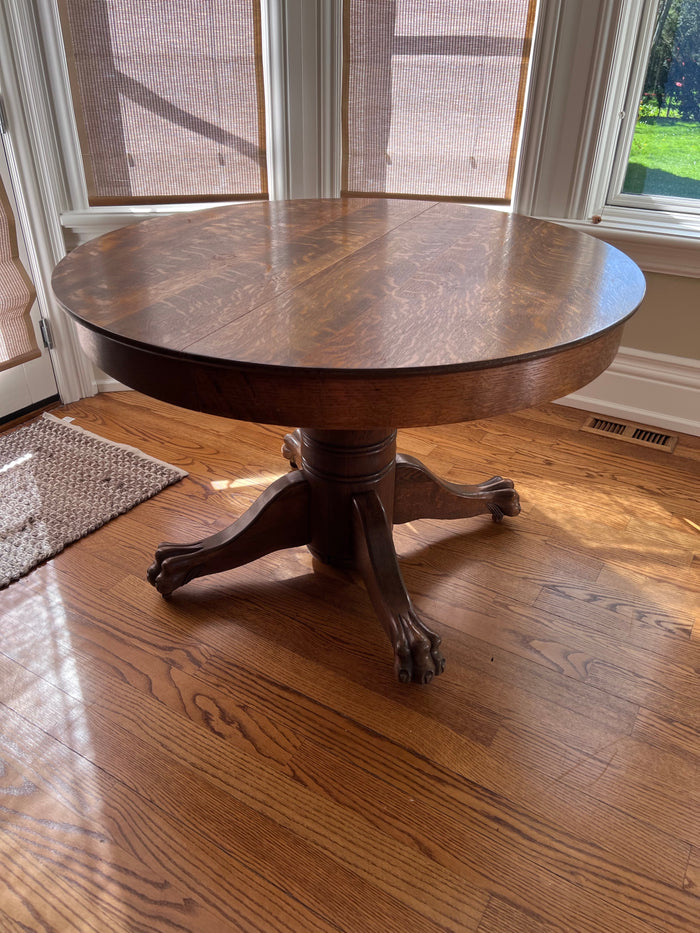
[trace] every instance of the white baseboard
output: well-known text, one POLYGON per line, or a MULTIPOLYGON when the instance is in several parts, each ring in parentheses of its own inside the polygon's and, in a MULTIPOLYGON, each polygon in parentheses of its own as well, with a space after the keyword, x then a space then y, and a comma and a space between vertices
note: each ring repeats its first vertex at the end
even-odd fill
POLYGON ((577 392, 557 401, 561 404, 609 416, 631 420, 654 427, 700 436, 700 361, 622 347, 612 365, 598 378, 577 392))
MULTIPOLYGON (((700 436, 700 361, 621 347, 616 358, 606 372, 581 390, 557 401, 561 404, 609 416, 631 420, 654 427, 700 436)), ((98 392, 122 391, 128 388, 110 377, 99 372, 96 379, 98 392)))
POLYGON ((122 384, 116 380, 96 369, 95 374, 95 382, 98 393, 103 393, 119 391, 125 391, 130 390, 129 387, 122 384))

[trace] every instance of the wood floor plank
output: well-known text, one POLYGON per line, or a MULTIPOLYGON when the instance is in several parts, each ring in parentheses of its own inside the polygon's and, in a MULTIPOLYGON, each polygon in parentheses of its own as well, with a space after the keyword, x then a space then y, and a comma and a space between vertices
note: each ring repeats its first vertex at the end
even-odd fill
POLYGON ((618 870, 595 845, 584 850, 579 841, 573 844, 552 820, 538 820, 530 809, 524 813, 497 796, 468 788, 443 773, 440 796, 424 794, 431 782, 404 761, 394 771, 385 759, 380 769, 372 759, 365 759, 349 770, 346 763, 343 785, 337 786, 338 763, 315 743, 296 756, 295 765, 304 782, 323 790, 330 797, 353 801, 359 807, 368 798, 380 803, 374 812, 378 828, 401 839, 418 834, 433 841, 427 844, 435 862, 470 879, 527 910, 528 906, 550 921, 557 919, 551 901, 566 901, 576 914, 581 928, 597 929, 597 920, 589 905, 599 900, 615 901, 617 885, 633 889, 637 920, 667 925, 690 923, 700 902, 686 898, 686 915, 669 922, 667 912, 677 907, 676 888, 655 883, 648 877, 618 870), (465 843, 467 838, 480 841, 473 850, 465 843), (533 886, 540 885, 547 895, 533 893, 533 886), (492 823, 500 829, 495 834, 492 823), (528 865, 533 873, 528 878, 528 865))
POLYGON ((491 607, 476 607, 474 602, 467 613, 461 616, 454 613, 454 624, 461 622, 475 636, 500 648, 549 667, 574 680, 579 680, 633 703, 644 705, 660 714, 686 721, 696 729, 700 722, 697 706, 700 690, 696 671, 691 661, 678 661, 678 652, 659 653, 649 657, 640 649, 597 632, 582 633, 560 625, 557 618, 541 611, 499 599, 491 599, 491 607), (494 615, 506 621, 500 626, 493 626, 494 615))
MULTIPOLYGON (((40 706, 35 706, 32 725, 41 730, 41 746, 33 748, 33 764, 40 760, 43 780, 56 784, 51 763, 58 755, 64 759, 59 773, 70 777, 59 784, 59 794, 82 813, 90 802, 98 813, 105 794, 109 811, 116 800, 113 818, 128 842, 162 863, 170 873, 182 871, 190 880, 190 890, 197 895, 194 901, 214 900, 208 886, 211 876, 227 879, 216 926, 199 927, 196 916, 186 925, 193 929, 221 929, 222 913, 228 906, 234 929, 353 929, 342 921, 367 923, 367 929, 390 929, 395 914, 423 929, 435 929, 423 912, 414 917, 409 906, 393 899, 366 878, 350 875, 336 860, 325 857, 312 840, 309 844, 263 814, 208 782, 205 775, 194 771, 147 738, 124 730, 115 720, 96 711, 86 711, 83 729, 72 730, 68 739, 59 732, 48 739, 41 726, 47 726, 40 706), (354 890, 362 893, 361 904, 352 904, 354 890), (201 877, 199 852, 205 854, 201 877), (92 801, 84 800, 92 792, 92 801)), ((225 753, 215 756, 216 767, 227 768, 242 788, 252 787, 275 803, 269 788, 255 782, 255 774, 237 768, 225 753)), ((296 804, 292 793, 276 802, 289 810, 296 804)), ((29 745, 26 723, 20 722, 25 746, 29 745)), ((311 820, 313 810, 303 816, 311 820)), ((371 875, 366 865, 363 875, 371 875)))
POLYGON ((640 818, 677 838, 691 844, 700 839, 700 785, 697 766, 672 753, 662 753, 634 741, 620 739, 582 760, 579 765, 562 776, 561 780, 573 787, 640 818), (675 793, 679 787, 683 787, 683 799, 679 801, 675 793))
MULTIPOLYGON (((3 714, 3 738, 0 747, 5 770, 15 778, 15 786, 4 787, 14 805, 11 820, 5 817, 2 853, 8 867, 0 907, 25 929, 38 930, 174 930, 182 927, 215 931, 231 916, 217 907, 217 897, 231 895, 221 883, 215 884, 196 870, 196 839, 192 839, 194 851, 178 858, 191 866, 176 882, 170 857, 174 842, 155 811, 150 813, 138 795, 130 795, 91 764, 40 729, 7 710, 3 714)), ((257 929, 257 925, 243 922, 240 929, 257 929)))
POLYGON ((646 821, 643 813, 622 809, 615 799, 607 801, 566 779, 587 756, 556 757, 557 748, 543 740, 536 732, 517 729, 506 724, 490 749, 494 762, 499 762, 498 778, 493 780, 493 788, 542 820, 551 821, 570 828, 573 835, 587 840, 616 863, 644 877, 648 876, 676 889, 681 887, 689 846, 687 842, 672 832, 646 821), (545 766, 542 758, 549 759, 545 766))
POLYGON ((661 717, 649 710, 641 708, 637 717, 632 735, 650 747, 670 751, 692 762, 700 769, 700 742, 698 742, 697 731, 683 723, 672 719, 661 717))
POLYGON ((490 900, 476 933, 564 933, 567 927, 559 923, 551 924, 534 915, 531 911, 526 913, 519 910, 507 901, 495 897, 490 900))
POLYGON ((614 634, 648 650, 656 651, 665 646, 672 647, 665 639, 680 639, 685 650, 692 650, 688 643, 695 623, 694 615, 689 612, 675 612, 653 601, 644 594, 630 595, 626 592, 604 590, 599 584, 592 586, 565 584, 546 584, 534 602, 536 607, 565 617, 576 625, 610 634, 614 634))
POLYGON ((696 896, 700 897, 700 846, 693 846, 691 849, 686 871, 684 882, 684 887, 696 896))
POLYGON ((406 585, 420 613, 442 635, 448 668, 426 688, 395 682, 388 643, 356 574, 322 566, 303 547, 273 554, 233 571, 194 581, 164 600, 144 579, 157 543, 194 540, 227 526, 288 466, 279 452, 283 428, 211 418, 128 392, 88 398, 57 411, 89 430, 186 468, 191 475, 67 549, 0 593, 0 927, 1 931, 150 931, 298 933, 404 933, 408 930, 487 933, 695 933, 700 912, 700 568, 698 518, 700 439, 682 437, 673 455, 579 432, 585 413, 555 405, 475 423, 400 431, 398 446, 452 481, 475 482, 498 473, 515 479, 524 508, 518 518, 412 522, 394 530, 406 585))
MULTIPOLYGON (((207 670, 221 671, 214 679, 216 683, 227 682, 234 684, 240 681, 239 665, 246 662, 237 660, 230 662, 227 666, 222 668, 226 655, 223 644, 221 650, 213 654, 211 660, 207 666, 207 670)), ((264 702, 260 697, 254 704, 249 696, 243 701, 239 701, 234 709, 228 708, 223 712, 216 711, 217 719, 230 723, 236 723, 240 714, 234 712, 235 708, 240 709, 242 705, 248 710, 256 710, 256 715, 260 715, 264 702)), ((284 721, 284 714, 281 707, 272 701, 276 694, 269 680, 262 691, 262 697, 268 697, 268 702, 272 702, 276 719, 284 721)), ((598 730, 591 735, 589 742, 596 745, 611 741, 615 734, 598 730)), ((525 708, 521 710, 522 719, 526 719, 528 715, 537 717, 539 722, 543 723, 543 707, 540 703, 536 708, 533 704, 531 709, 525 708)), ((676 855, 676 867, 669 872, 678 881, 682 871, 680 864, 685 858, 685 848, 682 848, 681 856, 676 855)), ((634 719, 634 710, 631 710, 623 730, 630 731, 634 719)), ((655 839, 653 848, 658 859, 662 846, 658 834, 655 839)), ((649 838, 639 848, 640 853, 650 850, 649 838)), ((277 675, 283 683, 286 678, 285 668, 281 668, 277 675)), ((570 741, 573 734, 572 724, 570 715, 568 726, 568 734, 570 741)), ((635 835, 628 826, 625 831, 627 841, 635 835)), ((582 715, 581 724, 588 724, 590 718, 582 715)), ((493 765, 492 769, 494 773, 506 773, 493 765)), ((609 813, 604 817, 608 824, 612 821, 609 813)), ((298 722, 298 713, 288 725, 298 722)), ((519 706, 522 706, 523 694, 520 690, 520 697, 519 706)), ((514 788, 508 787, 504 792, 512 793, 514 788)), ((345 726, 346 731, 350 727, 346 719, 345 726)), ((589 812, 594 809, 589 802, 589 812)), ((572 746, 580 743, 569 741, 572 746)), ((473 672, 469 671, 469 676, 471 681, 473 672)), ((328 742, 332 740, 327 737, 324 741, 328 742)), ((244 682, 248 683, 249 678, 245 678, 244 682)), ((318 723, 314 728, 318 729, 318 723)))

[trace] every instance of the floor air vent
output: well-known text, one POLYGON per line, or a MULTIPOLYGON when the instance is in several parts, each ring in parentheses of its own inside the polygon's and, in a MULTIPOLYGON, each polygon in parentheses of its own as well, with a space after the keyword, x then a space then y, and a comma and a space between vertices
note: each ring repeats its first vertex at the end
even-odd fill
POLYGON ((609 435, 613 436, 620 440, 644 446, 660 449, 672 453, 678 441, 678 436, 665 433, 643 425, 622 421, 615 421, 595 416, 590 416, 580 430, 591 433, 609 435))

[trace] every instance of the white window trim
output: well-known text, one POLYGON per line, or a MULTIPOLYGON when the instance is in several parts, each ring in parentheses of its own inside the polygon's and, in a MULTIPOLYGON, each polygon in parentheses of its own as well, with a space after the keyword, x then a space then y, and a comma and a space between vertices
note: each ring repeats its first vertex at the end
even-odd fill
POLYGON ((620 187, 636 117, 636 102, 647 59, 655 13, 656 0, 540 0, 540 26, 534 53, 536 62, 528 105, 514 210, 571 226, 606 240, 629 254, 646 271, 700 277, 700 207, 689 214, 687 201, 675 204, 669 199, 647 198, 641 200, 617 195, 610 204, 614 184, 620 187))
POLYGON ((658 0, 645 0, 635 43, 633 35, 625 46, 632 54, 628 91, 622 107, 626 115, 617 142, 617 148, 609 171, 610 179, 606 205, 603 211, 604 215, 608 209, 625 208, 623 212, 613 216, 620 217, 626 215, 639 219, 642 230, 653 223, 655 212, 659 217, 660 227, 668 226, 678 215, 689 214, 691 218, 686 218, 685 227, 690 230, 695 229, 700 235, 700 203, 693 199, 623 193, 623 189, 636 122, 637 112, 645 77, 655 29, 658 0))
MULTIPOLYGON (((635 127, 639 100, 645 77, 651 46, 658 4, 657 0, 644 0, 640 21, 636 33, 636 41, 630 36, 628 47, 634 42, 627 95, 621 105, 625 115, 619 136, 610 171, 610 180, 608 192, 608 202, 613 203, 622 190, 630 150, 635 127)), ((626 206, 635 207, 634 202, 626 206)))
POLYGON ((23 224, 28 232, 27 241, 33 279, 42 316, 50 320, 57 349, 50 354, 61 399, 68 401, 94 394, 95 384, 92 366, 80 349, 76 328, 58 305, 49 284, 53 268, 65 253, 63 234, 59 218, 60 210, 65 202, 64 178, 55 143, 55 121, 48 107, 49 94, 43 60, 36 39, 35 5, 19 0, 4 0, 0 13, 0 77, 16 176, 23 224))
POLYGON ((621 106, 625 116, 607 175, 609 179, 606 201, 601 211, 601 236, 612 238, 647 271, 700 277, 700 203, 689 199, 623 194, 622 190, 637 116, 638 103, 643 85, 654 31, 658 3, 654 0, 637 0, 643 9, 633 31, 622 39, 620 58, 629 74, 628 89, 621 106))
POLYGON ((263 65, 265 73, 266 111, 268 150, 268 175, 271 199, 327 197, 337 197, 340 189, 342 62, 342 3, 338 0, 268 0, 263 3, 263 65))
POLYGON ((600 155, 608 134, 614 104, 609 86, 609 78, 613 69, 615 42, 625 0, 540 0, 536 39, 533 51, 533 64, 521 146, 520 170, 513 207, 518 213, 581 220, 595 213, 602 202, 598 192, 602 171, 600 155))

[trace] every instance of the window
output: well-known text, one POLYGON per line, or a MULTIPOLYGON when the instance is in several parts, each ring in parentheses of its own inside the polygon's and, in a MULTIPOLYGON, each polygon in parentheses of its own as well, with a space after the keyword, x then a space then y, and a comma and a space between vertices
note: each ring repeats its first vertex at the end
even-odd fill
POLYGON ((389 2, 345 1, 344 33, 343 190, 353 194, 392 194, 508 203, 511 198, 536 4, 533 0, 508 0, 497 4, 474 0, 447 0, 438 4, 417 0, 393 0, 389 2))
MULTIPOLYGON (((217 0, 206 4, 185 0, 164 4, 151 0, 58 0, 60 35, 65 52, 79 155, 88 207, 239 199, 267 196, 261 7, 258 0, 217 0)), ((427 0, 335 1, 345 14, 344 188, 350 192, 438 196, 508 203, 512 192, 536 0, 508 0, 497 4, 480 0, 446 0, 437 6, 427 0)), ((291 1, 263 3, 269 42, 275 12, 287 35, 274 51, 278 77, 287 83, 288 96, 296 83, 305 97, 323 97, 318 75, 314 89, 306 63, 295 58, 294 40, 301 40, 304 57, 309 58, 309 40, 328 42, 329 35, 319 36, 323 7, 291 1), (280 73, 279 58, 288 65, 285 73, 280 73)), ((287 98, 283 119, 266 123, 273 151, 279 134, 295 135, 287 98)), ((281 156, 298 163, 302 140, 298 137, 281 156)), ((319 114, 303 104, 299 109, 307 136, 309 118, 319 123, 319 114)), ((268 69, 267 84, 275 84, 273 69, 268 69)))
MULTIPOLYGON (((601 237, 624 250, 647 271, 696 276, 700 273, 700 204, 694 199, 623 193, 636 122, 661 0, 586 0, 586 4, 557 0, 544 0, 540 5, 533 70, 520 159, 520 175, 513 207, 520 212, 561 222, 601 237)), ((697 0, 691 0, 690 7, 699 7, 697 0)))
POLYGON ((225 200, 267 197, 260 15, 260 3, 247 0, 177 0, 164 4, 155 0, 60 0, 61 23, 89 205, 225 200))
MULTIPOLYGON (((0 372, 41 356, 41 352, 38 347, 30 318, 30 312, 36 296, 33 286, 19 258, 19 248, 14 213, 4 185, 3 172, 0 176, 0 372)), ((4 159, 4 151, 0 142, 0 158, 4 159)))
MULTIPOLYGON (((627 168, 622 187, 622 194, 657 195, 664 198, 700 200, 700 4, 695 0, 663 0, 657 13, 652 44, 642 90, 627 168)), ((698 210, 698 204, 687 204, 687 210, 698 210)))

